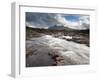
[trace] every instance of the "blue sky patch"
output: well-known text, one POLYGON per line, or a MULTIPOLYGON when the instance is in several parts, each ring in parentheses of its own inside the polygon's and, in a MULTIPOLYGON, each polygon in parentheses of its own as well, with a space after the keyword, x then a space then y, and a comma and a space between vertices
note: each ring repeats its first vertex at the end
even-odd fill
POLYGON ((68 21, 76 22, 80 20, 78 19, 82 16, 78 15, 72 14, 74 15, 69 14, 67 15, 62 16, 66 18, 64 19, 70 20, 68 21))

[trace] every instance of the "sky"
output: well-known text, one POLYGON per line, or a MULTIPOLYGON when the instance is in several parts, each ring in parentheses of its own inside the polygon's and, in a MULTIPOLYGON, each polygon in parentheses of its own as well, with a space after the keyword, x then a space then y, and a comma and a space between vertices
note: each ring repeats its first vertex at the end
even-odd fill
POLYGON ((65 19, 72 21, 76 21, 75 22, 79 20, 80 16, 78 15, 73 15, 69 14, 69 16, 67 13, 67 17, 65 14, 65 19))
POLYGON ((36 27, 38 28, 43 27, 41 28, 46 27, 48 27, 46 28, 51 27, 56 24, 61 24, 65 26, 63 27, 68 27, 74 29, 89 29, 90 23, 90 19, 89 15, 85 15, 73 14, 66 14, 52 13, 39 13, 27 12, 26 15, 26 25, 36 27))

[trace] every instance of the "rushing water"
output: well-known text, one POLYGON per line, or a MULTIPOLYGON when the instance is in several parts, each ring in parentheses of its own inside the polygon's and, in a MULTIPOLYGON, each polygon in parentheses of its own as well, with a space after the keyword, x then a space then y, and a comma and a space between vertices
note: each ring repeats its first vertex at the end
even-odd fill
POLYGON ((52 36, 48 35, 44 35, 44 36, 34 38, 30 38, 32 39, 26 41, 26 48, 27 52, 26 50, 27 53, 25 53, 29 56, 26 57, 26 65, 27 67, 42 66, 53 66, 51 65, 55 64, 55 60, 52 56, 56 55, 59 56, 54 58, 60 58, 58 57, 62 58, 62 61, 56 62, 56 65, 70 65, 85 64, 89 64, 89 47, 83 44, 81 44, 70 41, 65 40, 60 38, 56 38, 52 36))

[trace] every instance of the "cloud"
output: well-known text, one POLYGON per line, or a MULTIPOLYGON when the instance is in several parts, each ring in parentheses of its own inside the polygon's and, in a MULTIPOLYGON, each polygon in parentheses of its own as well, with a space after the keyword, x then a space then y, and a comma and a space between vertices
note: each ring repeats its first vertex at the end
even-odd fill
POLYGON ((53 26, 57 24, 61 24, 65 26, 66 27, 68 27, 74 29, 89 29, 90 24, 89 26, 90 22, 89 16, 82 15, 68 14, 62 14, 48 13, 33 13, 27 12, 26 15, 26 26, 32 27, 35 28, 46 28, 46 29, 53 26))
MULTIPOLYGON (((80 16, 79 19, 79 20, 74 21, 76 20, 73 21, 69 20, 62 15, 60 14, 58 14, 55 18, 66 27, 72 28, 75 29, 89 29, 89 27, 90 21, 89 16, 80 16)), ((69 16, 70 16, 70 15, 69 14, 69 16)))
POLYGON ((89 29, 90 24, 90 20, 89 16, 84 16, 80 17, 79 23, 80 21, 80 26, 85 28, 89 29))

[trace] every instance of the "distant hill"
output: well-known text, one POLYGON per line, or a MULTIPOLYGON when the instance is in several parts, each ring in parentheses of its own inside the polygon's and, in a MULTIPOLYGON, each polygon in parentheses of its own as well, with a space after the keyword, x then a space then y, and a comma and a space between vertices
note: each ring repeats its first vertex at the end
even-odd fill
POLYGON ((83 35, 89 36, 89 31, 90 33, 89 29, 85 30, 78 30, 72 29, 65 27, 61 28, 60 25, 58 29, 58 26, 47 29, 41 28, 34 28, 26 26, 26 30, 28 34, 29 33, 34 32, 32 33, 37 32, 38 33, 51 34, 49 35, 54 34, 60 33, 64 35, 72 35, 70 36, 78 35, 82 35, 85 36, 83 35))
POLYGON ((47 29, 54 30, 60 30, 69 31, 73 31, 80 32, 89 33, 89 29, 82 30, 74 29, 66 27, 62 26, 64 25, 58 24, 56 25, 55 25, 47 29))

